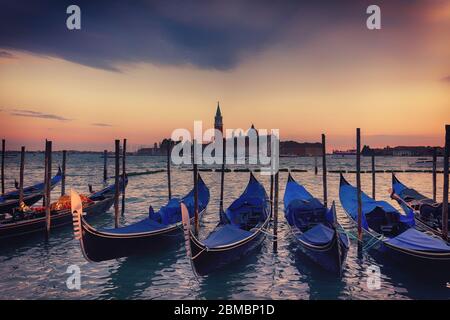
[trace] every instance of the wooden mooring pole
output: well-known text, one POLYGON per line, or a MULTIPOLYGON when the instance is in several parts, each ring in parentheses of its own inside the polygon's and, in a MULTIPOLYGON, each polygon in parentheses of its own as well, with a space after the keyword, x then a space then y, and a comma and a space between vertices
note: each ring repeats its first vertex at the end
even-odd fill
POLYGON ((444 162, 443 193, 442 216, 442 235, 444 240, 448 242, 448 213, 449 179, 449 165, 450 143, 450 125, 446 125, 445 128, 446 133, 445 134, 445 139, 444 162))
POLYGON ((122 216, 123 216, 125 212, 125 198, 126 182, 125 184, 126 176, 126 149, 127 139, 123 139, 123 146, 122 165, 122 174, 121 178, 122 184, 121 183, 122 190, 121 188, 122 196, 121 212, 122 216))
POLYGON ((273 220, 273 208, 274 192, 274 176, 273 171, 270 176, 270 204, 271 208, 270 211, 271 217, 273 220))
POLYGON ((223 138, 223 147, 221 175, 221 184, 220 195, 219 212, 222 216, 223 209, 224 191, 225 167, 226 157, 226 138, 223 138))
POLYGON ((318 165, 317 158, 315 155, 314 160, 315 167, 314 172, 316 176, 318 173, 318 165))
POLYGON ((326 139, 325 134, 322 134, 322 161, 323 181, 323 199, 325 208, 328 208, 327 201, 327 174, 326 155, 326 139))
POLYGON ((374 200, 376 197, 376 177, 375 160, 375 155, 373 150, 371 156, 372 174, 372 196, 374 200))
POLYGON ((6 150, 5 149, 6 143, 5 139, 2 139, 2 147, 1 164, 1 194, 4 194, 5 192, 5 176, 4 172, 5 162, 5 154, 6 150))
POLYGON ((119 228, 119 202, 120 188, 119 184, 120 170, 120 140, 115 140, 115 191, 114 200, 115 222, 115 228, 119 228))
POLYGON ((66 173, 66 150, 63 150, 62 153, 62 169, 61 191, 61 196, 65 195, 65 191, 66 173))
POLYGON ((357 151, 356 158, 356 172, 357 192, 358 214, 357 220, 358 226, 358 240, 362 242, 362 209, 361 188, 361 178, 360 174, 361 168, 360 160, 361 154, 360 128, 356 128, 356 153, 357 151))
POLYGON ((23 204, 24 200, 24 194, 23 190, 24 184, 24 173, 25 153, 25 147, 23 146, 22 145, 21 150, 20 166, 19 185, 19 206, 20 208, 23 204))
POLYGON ((46 205, 46 187, 47 179, 48 161, 48 141, 46 138, 45 143, 44 162, 44 183, 43 200, 42 204, 44 208, 46 205))
POLYGON ((172 197, 171 188, 171 144, 170 142, 168 146, 167 144, 167 173, 168 191, 168 195, 169 201, 172 197))
POLYGON ((432 174, 433 200, 434 201, 436 202, 437 189, 437 181, 436 177, 437 165, 437 147, 433 148, 433 159, 432 170, 432 174))
POLYGON ((273 248, 274 252, 277 252, 278 242, 278 229, 277 231, 278 225, 278 205, 279 185, 279 171, 277 170, 275 174, 274 189, 274 202, 273 207, 274 205, 273 225, 274 223, 273 233, 274 237, 273 242, 273 248))
POLYGON ((107 164, 108 154, 107 150, 104 150, 104 154, 103 152, 104 158, 104 163, 103 176, 103 180, 106 182, 108 178, 107 169, 107 164))
POLYGON ((46 182, 45 210, 46 214, 46 234, 47 240, 50 235, 51 225, 51 212, 50 208, 51 202, 51 182, 52 160, 52 141, 47 141, 47 157, 46 182))
POLYGON ((194 189, 194 232, 197 237, 199 233, 199 222, 198 201, 198 168, 196 156, 196 150, 197 146, 196 145, 197 143, 194 139, 193 150, 194 150, 193 157, 193 169, 194 189))

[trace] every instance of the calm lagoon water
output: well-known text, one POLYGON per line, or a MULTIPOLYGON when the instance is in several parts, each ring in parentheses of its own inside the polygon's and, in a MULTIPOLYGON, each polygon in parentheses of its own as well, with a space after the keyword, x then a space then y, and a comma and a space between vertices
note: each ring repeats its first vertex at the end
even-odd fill
MULTIPOLYGON (((238 263, 203 278, 195 279, 182 242, 157 253, 98 263, 87 263, 83 257, 78 242, 74 240, 71 227, 53 230, 49 242, 45 241, 43 234, 36 234, 23 239, 11 239, 0 241, 0 299, 7 299, 450 299, 450 289, 445 287, 450 278, 449 274, 432 274, 427 270, 412 273, 410 266, 401 265, 387 258, 373 256, 365 251, 358 255, 356 243, 352 240, 342 279, 336 278, 319 269, 305 257, 297 254, 288 234, 281 203, 279 214, 279 248, 277 253, 273 253, 271 240, 267 237, 261 248, 238 263), (72 291, 66 287, 67 267, 74 264, 81 268, 81 290, 72 291), (369 290, 367 286, 368 277, 366 270, 371 264, 381 267, 381 290, 369 290)), ((167 201, 166 173, 130 177, 126 195, 126 215, 119 221, 123 225, 146 217, 150 203, 155 209, 167 201)), ((69 154, 67 165, 67 189, 73 188, 82 193, 87 192, 89 183, 99 190, 102 186, 103 159, 99 155, 87 154, 69 154)), ((280 158, 280 167, 307 169, 307 173, 293 173, 297 181, 304 184, 318 198, 322 197, 321 173, 314 175, 314 158, 280 158)), ((220 189, 220 173, 202 171, 201 175, 211 190, 211 201, 201 223, 201 236, 205 236, 218 222, 218 201, 220 189)), ((232 173, 226 173, 225 206, 229 205, 242 191, 248 180, 248 173, 232 173)), ((166 165, 162 157, 130 157, 126 158, 128 172, 163 169, 166 165)), ((356 232, 343 212, 338 199, 339 174, 329 173, 328 178, 328 201, 336 200, 339 221, 350 234, 356 232)), ((43 154, 27 154, 25 185, 41 181, 43 176, 43 154)), ((400 179, 427 195, 432 192, 431 173, 397 173, 400 179)), ((173 168, 172 191, 175 196, 182 196, 192 188, 192 173, 183 168, 173 168)), ((407 169, 416 158, 377 158, 377 169, 407 169)), ((391 175, 387 173, 377 173, 377 198, 386 200, 396 206, 389 198, 391 175)), ((354 157, 336 158, 329 156, 328 170, 354 170, 354 157)), ((11 188, 19 170, 18 158, 7 158, 7 187, 11 188)), ((114 226, 113 210, 90 220, 96 227, 114 226)), ((362 184, 365 191, 371 192, 371 174, 362 174, 362 184)), ((282 201, 287 176, 287 172, 280 172, 280 197, 282 201)), ((438 174, 438 198, 442 197, 442 174, 438 174)), ((257 175, 269 191, 270 178, 257 175)), ((370 159, 363 158, 363 170, 370 169, 370 159)), ((352 184, 355 180, 355 173, 345 175, 352 184)), ((55 200, 60 191, 60 185, 51 194, 55 200)), ((54 163, 60 163, 60 154, 54 154, 54 163)), ((109 172, 113 173, 113 159, 109 159, 109 172)))

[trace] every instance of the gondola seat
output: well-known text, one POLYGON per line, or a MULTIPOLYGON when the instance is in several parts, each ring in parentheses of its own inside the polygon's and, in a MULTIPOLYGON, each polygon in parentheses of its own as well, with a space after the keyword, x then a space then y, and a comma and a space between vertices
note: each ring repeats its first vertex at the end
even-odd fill
POLYGON ((323 245, 330 242, 333 238, 334 234, 334 230, 328 227, 321 223, 315 226, 302 234, 299 237, 299 239, 311 244, 316 245, 323 245))
POLYGON ((226 211, 225 214, 228 220, 234 225, 239 227, 239 228, 248 230, 254 227, 255 225, 264 220, 265 217, 261 217, 261 212, 263 211, 264 203, 264 199, 254 198, 240 199, 236 200, 226 211))
POLYGON ((248 237, 252 235, 252 232, 247 231, 240 228, 236 226, 229 224, 223 224, 225 225, 218 226, 207 238, 202 241, 208 247, 214 247, 221 246, 237 242, 248 237))
POLYGON ((167 227, 167 225, 162 224, 155 221, 151 219, 147 218, 148 219, 145 219, 130 225, 118 228, 104 229, 100 229, 101 232, 111 233, 118 234, 126 234, 146 232, 159 230, 167 227))
POLYGON ((386 213, 382 208, 377 206, 370 212, 365 215, 365 218, 369 227, 377 232, 381 233, 382 231, 382 227, 388 225, 388 222, 386 217, 386 213))

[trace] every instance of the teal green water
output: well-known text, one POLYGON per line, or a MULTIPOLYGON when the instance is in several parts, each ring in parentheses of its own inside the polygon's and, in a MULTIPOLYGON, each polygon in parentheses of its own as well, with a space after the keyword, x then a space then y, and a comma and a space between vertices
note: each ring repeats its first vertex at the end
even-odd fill
MULTIPOLYGON (((432 274, 428 271, 412 272, 410 266, 401 265, 385 257, 376 257, 366 252, 358 254, 356 243, 352 240, 342 279, 337 278, 324 272, 302 255, 296 253, 296 247, 291 243, 280 202, 279 221, 279 246, 277 254, 273 252, 271 239, 267 238, 259 250, 231 266, 203 278, 196 278, 192 271, 182 242, 166 248, 161 252, 99 263, 89 263, 83 259, 78 242, 74 240, 71 227, 53 230, 49 242, 45 241, 43 234, 36 234, 26 238, 3 240, 0 244, 0 299, 7 299, 351 299, 450 299, 450 289, 445 286, 450 280, 450 274, 432 274), (81 290, 69 290, 66 285, 67 269, 71 265, 78 265, 81 270, 81 290), (371 291, 367 285, 368 278, 367 269, 371 264, 381 267, 381 289, 371 291)), ((123 225, 141 219, 147 215, 149 204, 156 208, 167 201, 167 181, 165 172, 159 174, 130 177, 126 195, 126 212, 119 222, 123 225)), ((98 189, 102 188, 103 159, 98 155, 69 154, 67 165, 67 189, 73 188, 82 193, 88 191, 88 182, 98 189)), ((322 198, 322 175, 314 175, 314 158, 280 158, 280 167, 307 169, 307 173, 294 173, 296 180, 305 185, 318 198, 322 198)), ((218 201, 220 189, 220 173, 202 172, 202 176, 211 190, 211 199, 208 209, 201 222, 201 235, 205 236, 218 222, 218 201)), ((226 173, 225 206, 230 204, 242 191, 248 180, 248 173, 232 173, 226 173)), ((131 156, 127 158, 128 172, 158 169, 166 166, 164 158, 131 156)), ((192 186, 192 173, 182 168, 173 168, 172 191, 175 196, 183 196, 192 186)), ((339 175, 330 173, 328 177, 328 201, 336 200, 339 220, 347 231, 355 232, 338 202, 338 189, 339 175)), ((431 193, 431 173, 398 173, 399 178, 427 195, 431 193)), ((27 154, 25 185, 41 181, 43 162, 42 155, 27 154)), ((377 169, 409 169, 416 158, 377 158, 377 169)), ((377 178, 377 197, 396 205, 389 198, 391 176, 387 173, 378 173, 377 178)), ((334 158, 330 155, 328 162, 328 170, 354 170, 355 158, 334 158)), ((12 187, 14 178, 18 176, 18 158, 7 158, 7 186, 12 187)), ((114 226, 113 212, 110 211, 91 220, 93 225, 99 227, 114 226)), ((363 189, 371 194, 371 174, 362 174, 363 189)), ((282 198, 288 173, 280 172, 280 198, 282 198)), ((258 179, 269 189, 270 177, 257 175, 258 179)), ((442 195, 442 173, 438 177, 438 197, 442 195)), ((363 170, 370 169, 370 159, 363 158, 363 170)), ((352 184, 355 180, 355 173, 345 175, 352 184)), ((59 185, 51 194, 54 200, 60 192, 59 185)), ((109 159, 109 173, 113 172, 112 159, 109 159)), ((59 155, 54 155, 54 163, 60 163, 59 155)))

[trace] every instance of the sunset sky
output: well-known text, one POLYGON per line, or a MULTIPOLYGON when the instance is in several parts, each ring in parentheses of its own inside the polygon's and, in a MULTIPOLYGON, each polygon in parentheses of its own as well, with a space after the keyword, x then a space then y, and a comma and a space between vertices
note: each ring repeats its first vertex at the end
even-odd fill
POLYGON ((319 141, 321 133, 327 133, 329 150, 353 148, 355 128, 362 127, 363 143, 375 147, 390 145, 443 145, 444 125, 450 123, 450 1, 317 1, 254 1, 134 1, 132 5, 124 1, 42 1, 2 0, 0 14, 0 136, 7 139, 8 150, 24 145, 29 149, 43 149, 45 137, 54 141, 54 149, 102 150, 111 147, 115 138, 127 138, 131 145, 149 145, 170 135, 175 128, 192 128, 194 120, 203 120, 205 129, 212 126, 218 99, 221 106, 225 128, 249 128, 253 122, 257 128, 280 128, 281 140, 319 141), (81 30, 71 31, 66 28, 66 7, 75 3, 81 7, 81 30), (366 8, 371 3, 381 7, 382 30, 368 30, 366 8))

